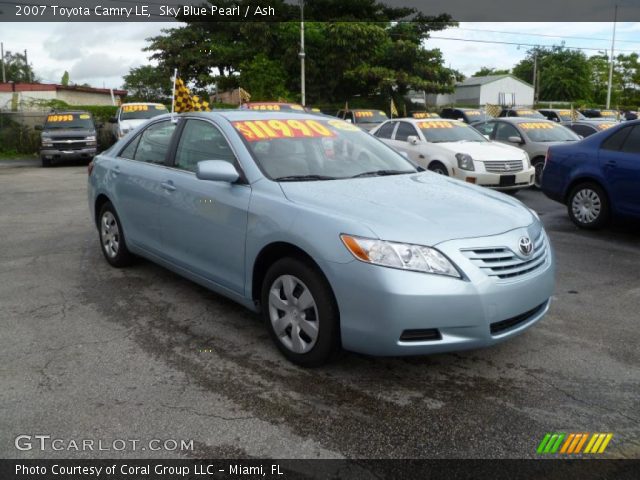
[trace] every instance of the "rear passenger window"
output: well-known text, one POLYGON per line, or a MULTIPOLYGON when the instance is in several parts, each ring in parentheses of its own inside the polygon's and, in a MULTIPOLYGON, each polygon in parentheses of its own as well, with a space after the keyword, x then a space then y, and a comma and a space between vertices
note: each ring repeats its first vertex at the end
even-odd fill
POLYGON ((136 153, 136 148, 140 140, 140 135, 138 135, 122 150, 119 156, 123 158, 132 159, 134 159, 135 151, 136 153))
POLYGON ((636 125, 626 139, 624 144, 621 151, 628 153, 640 153, 640 127, 636 125))
POLYGON ((207 122, 200 120, 187 120, 180 139, 176 153, 175 162, 175 167, 194 172, 199 161, 208 160, 223 160, 233 164, 236 158, 222 133, 213 125, 207 122))
POLYGON ((605 150, 619 151, 624 143, 631 130, 632 127, 627 127, 621 129, 614 133, 608 138, 603 142, 601 148, 605 150))
POLYGON ((135 160, 149 163, 160 164, 164 164, 168 148, 174 131, 176 126, 172 121, 163 121, 150 126, 141 133, 135 153, 135 160))

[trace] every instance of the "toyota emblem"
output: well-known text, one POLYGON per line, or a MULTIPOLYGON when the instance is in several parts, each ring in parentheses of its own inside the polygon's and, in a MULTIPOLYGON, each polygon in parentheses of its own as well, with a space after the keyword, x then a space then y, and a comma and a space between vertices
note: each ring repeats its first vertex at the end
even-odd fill
POLYGON ((519 241, 519 249, 520 251, 523 255, 528 256, 532 254, 533 252, 533 244, 529 237, 521 237, 519 241))

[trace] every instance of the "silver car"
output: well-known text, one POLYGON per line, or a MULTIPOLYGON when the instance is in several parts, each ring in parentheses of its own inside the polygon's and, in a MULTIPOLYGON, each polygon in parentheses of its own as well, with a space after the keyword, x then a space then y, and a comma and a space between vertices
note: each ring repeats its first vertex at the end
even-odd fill
POLYGON ((553 121, 544 119, 520 117, 507 117, 471 124, 478 130, 489 139, 518 147, 526 151, 535 170, 535 187, 540 188, 546 153, 550 146, 570 142, 580 141, 580 137, 568 128, 553 121))
POLYGON ((515 336, 535 324, 547 312, 554 287, 554 257, 550 242, 537 215, 515 199, 430 172, 420 172, 403 156, 354 125, 338 119, 305 114, 260 112, 239 110, 156 117, 95 158, 89 170, 88 199, 104 258, 115 268, 130 265, 134 255, 145 257, 261 314, 271 336, 282 353, 293 362, 306 366, 318 365, 330 359, 340 348, 375 355, 415 355, 489 346, 515 336))

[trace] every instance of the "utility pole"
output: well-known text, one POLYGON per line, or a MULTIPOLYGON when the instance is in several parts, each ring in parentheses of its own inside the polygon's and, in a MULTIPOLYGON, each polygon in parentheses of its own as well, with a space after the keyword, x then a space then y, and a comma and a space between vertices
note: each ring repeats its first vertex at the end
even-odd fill
POLYGON ((300 51, 299 55, 301 62, 301 102, 302 106, 306 106, 306 102, 305 67, 305 46, 304 17, 304 0, 300 0, 301 25, 300 30, 301 39, 300 42, 300 51))
POLYGON ((538 92, 537 83, 537 59, 538 53, 536 49, 534 52, 534 59, 533 78, 534 98, 533 97, 534 108, 537 101, 538 92))
POLYGON ((617 5, 615 5, 614 14, 614 21, 612 41, 610 63, 610 64, 607 95, 606 108, 609 109, 611 100, 613 75, 614 59, 615 38, 616 34, 617 12, 617 5))
POLYGON ((2 62, 2 82, 6 84, 6 79, 5 62, 4 51, 3 44, 4 43, 0 42, 0 59, 2 62))
POLYGON ((30 83, 29 67, 28 60, 27 51, 25 48, 24 52, 25 66, 25 73, 27 81, 27 83, 30 83))

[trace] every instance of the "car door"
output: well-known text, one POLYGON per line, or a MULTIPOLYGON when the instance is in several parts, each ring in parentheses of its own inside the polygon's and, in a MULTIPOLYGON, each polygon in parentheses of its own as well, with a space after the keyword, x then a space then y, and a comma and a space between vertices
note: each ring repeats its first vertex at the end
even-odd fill
POLYGON ((522 139, 522 136, 514 126, 509 123, 505 122, 496 122, 497 124, 495 129, 493 133, 493 140, 510 145, 514 146, 520 146, 509 141, 509 137, 518 137, 522 139))
POLYGON ((609 192, 616 207, 620 212, 636 216, 640 214, 640 125, 626 127, 617 131, 603 142, 599 151, 599 160, 601 168, 609 186, 609 192))
POLYGON ((171 262, 237 293, 244 293, 244 279, 245 245, 251 188, 247 183, 240 181, 234 184, 200 180, 195 175, 197 163, 204 160, 222 160, 232 163, 241 172, 236 156, 225 136, 216 125, 208 120, 189 118, 181 126, 173 157, 172 168, 166 169, 163 181, 169 188, 166 193, 168 204, 161 214, 160 221, 164 235, 164 252, 171 262))
POLYGON ((391 145, 398 151, 406 153, 409 159, 418 164, 424 164, 425 157, 421 151, 424 144, 419 143, 415 145, 409 142, 408 137, 413 136, 421 139, 422 137, 411 123, 403 121, 399 121, 391 145))
POLYGON ((158 255, 162 250, 162 232, 159 220, 159 214, 168 204, 162 184, 165 175, 167 154, 175 128, 174 122, 167 120, 151 124, 129 142, 119 154, 119 159, 110 174, 114 176, 114 205, 120 217, 127 237, 127 241, 158 255))

